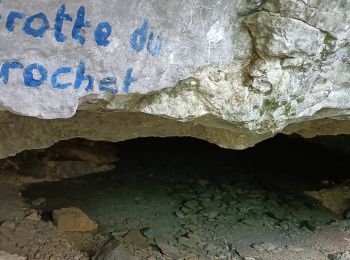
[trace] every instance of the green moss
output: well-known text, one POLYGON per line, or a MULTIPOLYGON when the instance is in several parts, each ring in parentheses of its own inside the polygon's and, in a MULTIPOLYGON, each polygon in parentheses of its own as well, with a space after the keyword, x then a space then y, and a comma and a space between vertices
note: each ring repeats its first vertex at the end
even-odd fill
POLYGON ((178 93, 185 91, 191 91, 195 88, 198 88, 200 85, 200 81, 197 79, 192 77, 187 79, 179 81, 176 85, 175 87, 171 88, 164 89, 163 91, 168 93, 169 97, 174 97, 178 96, 178 93))
POLYGON ((325 34, 324 40, 324 44, 326 45, 323 49, 321 53, 321 58, 322 60, 326 60, 330 53, 334 50, 336 38, 327 32, 323 31, 325 34))
POLYGON ((293 107, 292 106, 289 102, 285 107, 285 114, 286 116, 289 115, 293 107))
POLYGON ((297 103, 299 103, 299 104, 305 101, 305 98, 304 97, 300 97, 296 99, 297 103))
POLYGON ((276 110, 280 105, 279 106, 279 102, 274 99, 265 99, 263 102, 261 109, 260 114, 261 115, 265 114, 267 112, 276 110))
POLYGON ((336 39, 335 37, 328 33, 326 33, 324 40, 324 44, 331 45, 336 39))

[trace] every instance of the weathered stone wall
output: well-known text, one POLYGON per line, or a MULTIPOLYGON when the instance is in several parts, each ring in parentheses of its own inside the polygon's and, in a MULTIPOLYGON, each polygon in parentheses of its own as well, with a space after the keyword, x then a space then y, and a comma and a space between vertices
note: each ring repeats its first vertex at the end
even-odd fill
POLYGON ((350 106, 349 69, 350 1, 310 0, 242 0, 200 1, 192 0, 180 1, 160 0, 144 1, 136 0, 90 1, 82 0, 74 2, 34 0, 29 2, 2 0, 0 12, 2 17, 0 21, 1 46, 0 105, 4 111, 0 113, 1 129, 0 157, 5 157, 26 149, 46 147, 62 139, 81 137, 96 140, 117 141, 144 136, 194 136, 229 148, 242 149, 253 145, 280 132, 301 134, 308 137, 315 135, 349 133, 348 118, 350 106))

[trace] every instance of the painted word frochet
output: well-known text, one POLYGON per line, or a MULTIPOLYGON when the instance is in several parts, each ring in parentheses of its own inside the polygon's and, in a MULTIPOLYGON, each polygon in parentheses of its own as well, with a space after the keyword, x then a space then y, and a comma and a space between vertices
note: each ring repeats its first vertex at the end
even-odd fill
MULTIPOLYGON (((23 78, 25 86, 33 88, 40 88, 48 78, 48 71, 44 66, 36 63, 24 67, 24 65, 16 60, 11 62, 5 62, 2 66, 0 72, 0 78, 6 86, 8 83, 10 74, 10 70, 20 69, 23 70, 23 78)), ((84 61, 81 61, 76 69, 74 82, 66 83, 59 82, 59 77, 65 74, 69 74, 73 73, 73 69, 70 67, 59 67, 51 76, 51 83, 53 88, 60 89, 64 89, 73 86, 75 90, 79 90, 83 84, 86 86, 84 91, 89 92, 94 91, 94 77, 86 74, 86 66, 84 61)), ((133 69, 129 68, 125 75, 121 89, 116 86, 117 82, 117 78, 113 77, 107 77, 99 81, 99 90, 103 92, 110 92, 114 94, 122 91, 128 94, 130 85, 137 80, 137 79, 132 76, 133 69)))

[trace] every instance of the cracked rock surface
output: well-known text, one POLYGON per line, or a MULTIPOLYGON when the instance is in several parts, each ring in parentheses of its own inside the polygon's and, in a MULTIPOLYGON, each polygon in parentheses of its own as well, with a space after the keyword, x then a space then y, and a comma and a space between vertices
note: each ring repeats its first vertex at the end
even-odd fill
MULTIPOLYGON (((169 0, 153 1, 145 3, 135 0, 126 5, 122 0, 114 0, 96 5, 94 1, 66 4, 66 12, 75 19, 74 14, 81 3, 86 9, 86 18, 91 21, 92 29, 87 29, 85 45, 80 45, 71 38, 62 44, 56 42, 52 34, 54 28, 40 39, 26 35, 17 26, 11 34, 5 28, 5 18, 1 22, 1 42, 5 52, 0 54, 1 61, 20 60, 25 66, 35 62, 45 64, 50 76, 57 67, 67 64, 75 68, 81 59, 86 60, 86 72, 95 76, 96 82, 112 71, 117 61, 117 79, 121 80, 128 66, 132 66, 134 75, 138 80, 132 84, 127 92, 109 93, 103 92, 96 84, 89 94, 82 88, 53 89, 48 79, 39 89, 24 87, 22 74, 14 72, 8 85, 0 88, 0 106, 4 109, 0 113, 1 131, 0 157, 6 157, 27 149, 47 147, 60 140, 80 137, 96 140, 117 141, 146 136, 191 136, 209 141, 228 148, 243 149, 251 146, 278 133, 298 133, 304 136, 350 134, 350 124, 348 120, 350 109, 349 67, 350 3, 346 1, 312 0, 223 0, 213 4, 210 0, 196 1, 181 1, 176 5, 169 0), (141 26, 144 16, 149 19, 149 31, 163 36, 163 46, 158 56, 147 54, 147 50, 132 52, 129 40, 132 31, 141 26), (102 17, 110 22, 114 29, 110 45, 104 48, 95 44, 92 32, 102 17)), ((53 22, 57 9, 65 2, 58 0, 47 2, 36 0, 28 3, 3 0, 2 11, 5 17, 12 10, 35 13, 41 11, 47 14, 53 28, 53 22)), ((65 79, 74 81, 74 72, 65 79)), ((25 22, 19 19, 19 26, 25 22)))

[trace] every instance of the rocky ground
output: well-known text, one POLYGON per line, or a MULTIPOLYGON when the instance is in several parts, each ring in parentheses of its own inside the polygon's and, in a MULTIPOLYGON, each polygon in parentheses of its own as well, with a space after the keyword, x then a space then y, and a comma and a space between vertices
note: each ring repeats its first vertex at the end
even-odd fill
MULTIPOLYGON (((274 140, 266 142, 246 151, 234 151, 221 149, 213 145, 191 139, 147 139, 130 141, 113 145, 103 143, 103 149, 86 143, 89 148, 87 153, 75 152, 81 148, 63 149, 71 152, 64 157, 58 152, 20 156, 3 161, 3 166, 0 190, 0 259, 210 259, 265 260, 314 259, 350 259, 350 231, 349 194, 347 156, 329 151, 318 145, 294 138, 278 137, 274 140), (58 181, 59 176, 70 177, 67 161, 72 165, 79 165, 83 162, 89 162, 92 175, 84 176, 72 166, 75 177, 58 181), (97 162, 104 161, 95 154, 102 154, 109 171, 97 162), (107 156, 115 153, 115 148, 118 152, 119 162, 116 156, 107 156), (50 168, 55 174, 50 178, 50 168), (110 167, 113 161, 116 168, 110 167), (24 166, 30 163, 31 169, 24 166)), ((63 148, 60 143, 58 151, 63 148)))

